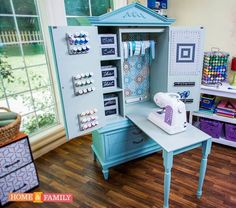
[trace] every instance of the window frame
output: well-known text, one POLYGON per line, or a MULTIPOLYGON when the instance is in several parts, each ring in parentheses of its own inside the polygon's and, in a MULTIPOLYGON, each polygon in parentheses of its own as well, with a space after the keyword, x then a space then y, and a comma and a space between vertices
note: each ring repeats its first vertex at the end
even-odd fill
POLYGON ((11 69, 12 71, 19 70, 25 70, 28 88, 27 90, 11 94, 7 94, 6 88, 3 79, 1 79, 1 83, 3 88, 4 97, 0 99, 5 100, 5 101, 9 109, 10 103, 9 105, 9 100, 12 96, 16 96, 21 94, 28 93, 30 94, 30 98, 33 110, 23 114, 22 116, 27 116, 32 114, 36 118, 37 124, 37 130, 30 135, 30 137, 38 136, 43 132, 47 131, 56 126, 61 126, 61 117, 59 114, 59 110, 56 97, 55 88, 51 71, 50 62, 48 56, 48 52, 44 35, 40 10, 39 7, 38 0, 33 0, 34 2, 36 13, 35 15, 29 14, 16 14, 14 7, 13 0, 9 0, 11 9, 11 14, 0 14, 0 17, 9 17, 13 18, 15 30, 17 38, 17 41, 3 43, 7 46, 11 45, 15 45, 19 47, 19 51, 23 61, 23 65, 19 67, 15 67, 11 69), (40 40, 26 41, 22 41, 21 32, 17 20, 18 17, 37 18, 37 23, 39 28, 40 36, 40 40), (42 43, 43 51, 44 49, 45 62, 41 64, 29 65, 26 62, 26 57, 23 46, 25 44, 31 44, 33 43, 38 43, 38 44, 42 43), (47 68, 49 83, 41 87, 32 88, 30 80, 29 70, 35 67, 39 67, 43 66, 47 68), (35 105, 34 100, 34 93, 46 88, 50 89, 50 93, 53 99, 52 104, 43 108, 38 109, 35 105), (56 121, 54 124, 40 128, 38 124, 39 124, 38 117, 37 113, 46 109, 49 109, 53 107, 55 109, 55 113, 56 121))

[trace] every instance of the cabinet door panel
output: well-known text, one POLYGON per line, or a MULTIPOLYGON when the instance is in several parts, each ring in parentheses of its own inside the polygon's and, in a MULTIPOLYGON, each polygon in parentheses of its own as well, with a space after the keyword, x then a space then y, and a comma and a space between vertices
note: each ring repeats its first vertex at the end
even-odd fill
POLYGON ((182 99, 186 102, 186 107, 188 111, 198 110, 201 79, 202 72, 203 54, 203 40, 204 32, 203 28, 179 27, 171 27, 169 34, 169 63, 168 92, 175 92, 180 94, 182 99))
POLYGON ((92 26, 71 26, 67 27, 51 27, 51 37, 52 39, 56 65, 56 70, 58 77, 59 88, 61 95, 62 104, 64 115, 66 129, 68 138, 73 138, 83 134, 88 133, 98 128, 102 127, 105 119, 103 101, 100 62, 99 43, 97 27, 92 26), (82 35, 75 38, 73 41, 78 41, 76 44, 71 46, 67 40, 69 35, 73 35, 74 39, 74 34, 83 34, 82 31, 86 33, 88 38, 86 45, 78 42, 84 39, 82 35), (70 49, 77 48, 79 52, 79 47, 80 47, 89 45, 91 50, 76 54, 72 54, 70 49), (91 116, 96 116, 96 123, 92 123, 91 116), (97 109, 97 112, 91 115, 94 109, 97 109), (82 117, 80 113, 88 113, 82 117))

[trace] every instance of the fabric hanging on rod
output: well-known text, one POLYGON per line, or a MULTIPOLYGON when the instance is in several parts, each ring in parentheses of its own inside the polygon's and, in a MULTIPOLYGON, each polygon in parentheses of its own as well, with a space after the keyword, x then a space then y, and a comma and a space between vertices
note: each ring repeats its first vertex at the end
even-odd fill
POLYGON ((134 56, 135 55, 136 56, 140 55, 141 47, 141 42, 139 41, 134 42, 136 43, 135 48, 134 56))
POLYGON ((151 47, 150 45, 151 49, 151 53, 152 59, 155 59, 155 43, 152 39, 150 42, 151 47))
POLYGON ((129 42, 130 56, 131 58, 133 55, 133 45, 131 41, 129 42))
POLYGON ((126 59, 129 57, 142 55, 143 56, 144 56, 146 52, 146 49, 150 48, 150 51, 151 55, 150 60, 153 59, 155 59, 155 41, 153 40, 148 40, 144 41, 131 41, 123 42, 123 47, 125 60, 126 59))
POLYGON ((128 48, 129 48, 127 42, 123 42, 124 52, 124 58, 127 59, 128 59, 128 53, 129 55, 128 48))

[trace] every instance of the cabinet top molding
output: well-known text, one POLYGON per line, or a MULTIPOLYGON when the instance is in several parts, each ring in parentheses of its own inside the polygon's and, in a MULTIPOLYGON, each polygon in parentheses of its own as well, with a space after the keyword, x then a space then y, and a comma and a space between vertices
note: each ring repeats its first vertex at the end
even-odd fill
POLYGON ((168 26, 175 22, 175 19, 169 18, 166 17, 158 14, 154 11, 138 3, 134 3, 127 6, 118 9, 100 16, 94 17, 88 17, 88 18, 92 25, 101 26, 168 26))

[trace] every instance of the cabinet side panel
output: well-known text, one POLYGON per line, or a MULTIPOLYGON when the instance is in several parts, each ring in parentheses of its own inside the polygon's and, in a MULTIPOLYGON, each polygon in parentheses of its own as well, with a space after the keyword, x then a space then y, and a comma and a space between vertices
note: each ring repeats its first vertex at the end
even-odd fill
POLYGON ((169 28, 166 28, 164 32, 158 34, 158 40, 156 44, 156 56, 155 60, 152 60, 150 76, 150 88, 151 100, 153 100, 154 95, 158 92, 166 92, 167 90, 168 76, 168 63, 169 43, 169 28))

